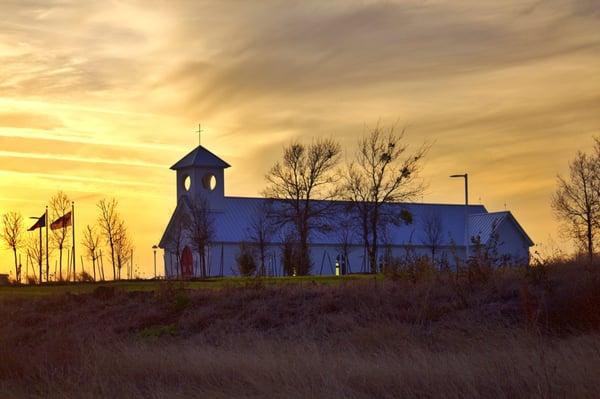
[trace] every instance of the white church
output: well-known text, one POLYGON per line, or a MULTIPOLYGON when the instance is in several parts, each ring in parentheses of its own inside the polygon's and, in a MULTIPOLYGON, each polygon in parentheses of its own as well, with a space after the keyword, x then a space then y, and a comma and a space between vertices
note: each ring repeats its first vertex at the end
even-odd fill
MULTIPOLYGON (((178 252, 174 244, 175 226, 180 218, 190 218, 191 205, 202 198, 210 212, 214 233, 205 253, 206 276, 230 276, 238 274, 237 259, 243 244, 250 241, 252 222, 267 203, 274 203, 270 198, 225 197, 225 170, 231 166, 203 146, 199 146, 170 168, 176 172, 177 204, 158 246, 164 251, 165 277, 170 278, 178 276, 180 270, 185 278, 200 277, 200 258, 189 237, 183 233, 178 252)), ((431 216, 435 215, 437 234, 435 258, 447 260, 450 264, 474 251, 473 242, 481 246, 493 245, 495 254, 513 264, 529 264, 529 248, 535 244, 509 211, 490 212, 482 205, 405 203, 391 205, 411 214, 412 223, 393 223, 388 227, 380 250, 393 257, 401 258, 407 255, 432 256, 432 243, 428 236, 431 216)), ((343 243, 335 227, 325 232, 314 232, 310 241, 311 274, 363 273, 370 270, 367 252, 357 234, 346 235, 343 243)), ((284 238, 284 231, 274 231, 267 246, 266 274, 270 276, 281 276, 285 274, 282 257, 284 238)), ((331 205, 348 205, 342 200, 331 205)))

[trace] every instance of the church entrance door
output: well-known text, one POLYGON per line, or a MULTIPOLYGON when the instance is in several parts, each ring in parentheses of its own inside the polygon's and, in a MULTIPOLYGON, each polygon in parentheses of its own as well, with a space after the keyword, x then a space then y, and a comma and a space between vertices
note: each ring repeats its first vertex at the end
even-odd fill
POLYGON ((193 257, 192 252, 189 247, 190 246, 185 246, 182 253, 181 257, 182 277, 185 278, 189 278, 193 276, 193 257))

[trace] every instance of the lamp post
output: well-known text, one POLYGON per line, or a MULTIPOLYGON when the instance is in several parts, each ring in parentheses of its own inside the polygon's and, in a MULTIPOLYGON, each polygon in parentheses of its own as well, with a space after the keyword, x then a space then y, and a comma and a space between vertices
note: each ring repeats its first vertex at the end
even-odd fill
POLYGON ((465 227, 464 232, 465 252, 466 256, 464 261, 468 261, 469 257, 469 216, 468 211, 469 203, 468 180, 468 174, 467 173, 463 174, 459 174, 451 175, 450 178, 464 178, 465 196, 465 227))
POLYGON ((152 246, 154 258, 154 278, 157 279, 157 274, 156 257, 156 252, 158 248, 157 244, 152 246))

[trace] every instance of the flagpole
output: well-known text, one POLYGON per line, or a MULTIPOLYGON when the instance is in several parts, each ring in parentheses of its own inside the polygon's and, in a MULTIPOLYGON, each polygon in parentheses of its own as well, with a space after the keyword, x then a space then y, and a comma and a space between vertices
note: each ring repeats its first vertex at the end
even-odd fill
POLYGON ((48 215, 48 206, 46 206, 45 222, 46 232, 46 279, 48 282, 49 278, 49 251, 48 240, 49 242, 48 235, 48 226, 49 222, 48 215))
POLYGON ((42 239, 42 228, 40 225, 39 230, 39 247, 40 251, 39 258, 39 265, 40 285, 42 282, 42 258, 43 254, 42 239))
POLYGON ((73 269, 73 281, 76 281, 76 267, 75 246, 75 221, 74 206, 74 202, 72 202, 72 211, 71 215, 72 219, 72 249, 73 269))

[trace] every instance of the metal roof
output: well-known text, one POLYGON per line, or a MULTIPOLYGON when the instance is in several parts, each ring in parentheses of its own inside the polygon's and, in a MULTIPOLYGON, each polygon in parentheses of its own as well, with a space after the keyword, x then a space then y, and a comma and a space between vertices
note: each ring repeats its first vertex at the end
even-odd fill
POLYGON ((482 244, 487 244, 492 236, 500 227, 503 223, 508 222, 514 223, 515 226, 523 236, 530 246, 534 246, 534 243, 514 217, 510 211, 504 211, 498 212, 479 214, 470 215, 469 222, 469 226, 472 238, 479 236, 482 244))
MULTIPOLYGON (((392 245, 426 245, 427 239, 425 232, 425 226, 429 217, 434 215, 439 218, 441 234, 441 239, 439 245, 446 246, 455 245, 464 246, 465 210, 465 205, 440 204, 398 203, 386 205, 389 211, 396 213, 402 210, 408 211, 412 216, 412 223, 389 224, 385 236, 392 245)), ((214 213, 214 226, 216 234, 215 241, 222 243, 237 243, 249 240, 251 235, 250 229, 253 221, 267 203, 278 203, 271 199, 261 198, 226 197, 221 211, 214 213)), ((489 230, 498 216, 488 217, 489 213, 483 205, 469 205, 471 233, 490 236, 489 230)), ((313 231, 310 242, 315 245, 339 245, 343 221, 343 216, 335 222, 327 233, 313 231)), ((327 203, 340 209, 337 215, 346 215, 347 220, 352 220, 354 216, 348 212, 348 202, 335 201, 327 203)), ((285 226, 274 232, 271 240, 273 244, 282 244, 285 226)), ((351 232, 349 243, 353 245, 361 245, 359 232, 351 232)), ((179 203, 173 217, 181 211, 180 207, 189 208, 185 200, 179 203)), ((165 237, 163 236, 160 247, 163 247, 165 237)), ((169 230, 170 222, 164 234, 169 230)))
POLYGON ((173 165, 170 169, 175 170, 193 166, 200 167, 210 167, 227 168, 231 166, 226 162, 202 146, 199 146, 185 156, 179 161, 173 165))

